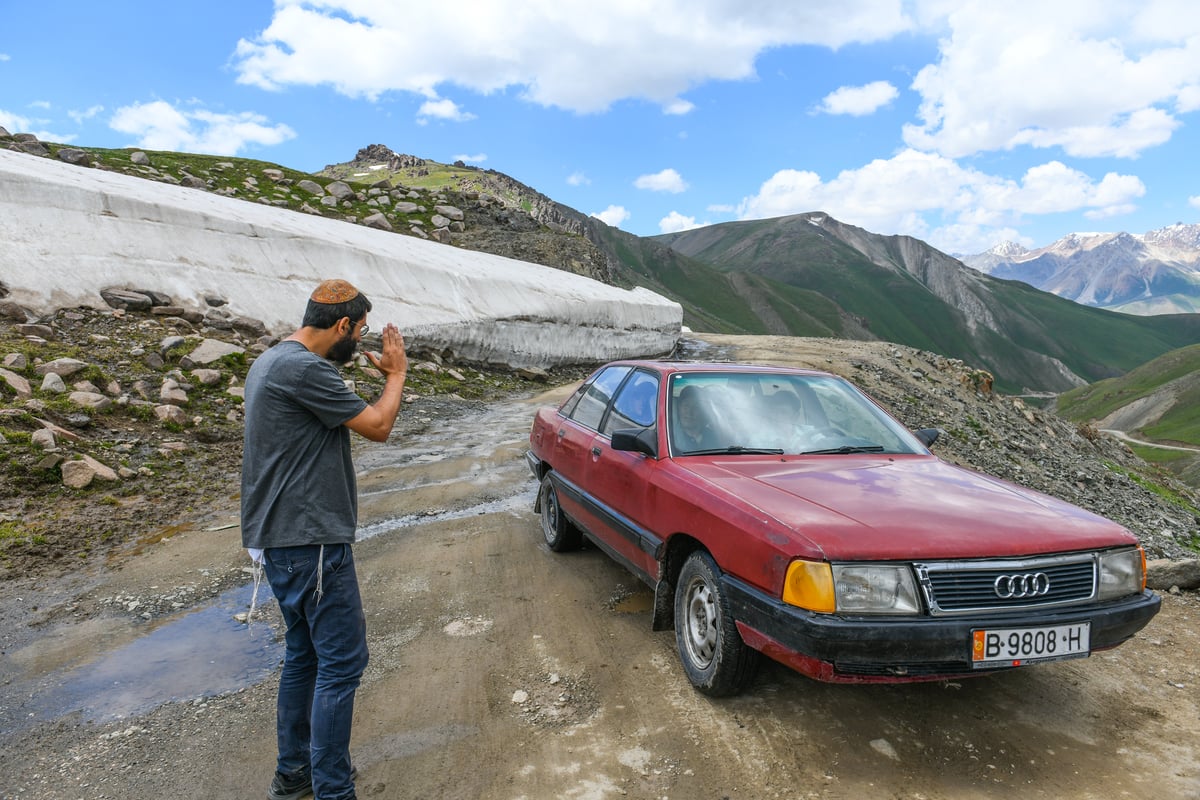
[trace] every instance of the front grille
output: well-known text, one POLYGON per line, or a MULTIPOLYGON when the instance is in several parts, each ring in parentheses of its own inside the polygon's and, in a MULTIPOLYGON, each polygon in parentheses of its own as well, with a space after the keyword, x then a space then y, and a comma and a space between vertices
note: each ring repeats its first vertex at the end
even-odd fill
POLYGON ((998 611, 1064 605, 1088 601, 1096 595, 1096 560, 1092 554, 1039 559, 978 562, 942 562, 917 565, 917 574, 932 614, 947 614, 985 610, 998 611), (996 591, 999 580, 1001 592, 996 591))

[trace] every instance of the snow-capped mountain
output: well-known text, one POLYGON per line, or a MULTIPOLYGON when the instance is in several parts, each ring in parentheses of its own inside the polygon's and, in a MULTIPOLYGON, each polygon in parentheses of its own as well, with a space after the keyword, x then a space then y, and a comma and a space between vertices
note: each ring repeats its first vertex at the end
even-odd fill
POLYGON ((1072 233, 1046 247, 1030 250, 1011 242, 1005 242, 983 253, 960 257, 966 265, 999 278, 1015 279, 1083 304, 1142 315, 1200 312, 1200 224, 1176 224, 1143 234, 1117 233, 1072 233))

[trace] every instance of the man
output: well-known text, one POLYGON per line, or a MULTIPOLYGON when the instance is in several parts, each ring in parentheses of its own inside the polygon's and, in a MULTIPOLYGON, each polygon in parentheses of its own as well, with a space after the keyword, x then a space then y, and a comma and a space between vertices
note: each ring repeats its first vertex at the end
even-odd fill
POLYGON ((382 330, 382 355, 365 355, 387 378, 382 394, 372 406, 350 391, 334 365, 351 360, 366 329, 370 300, 345 280, 321 282, 309 299, 301 328, 256 359, 246 377, 244 453, 241 502, 242 544, 262 563, 286 624, 286 647, 277 702, 278 761, 267 796, 273 800, 291 800, 314 792, 316 800, 355 799, 354 773, 349 754, 354 697, 368 659, 365 623, 351 548, 357 525, 356 483, 350 448, 350 430, 374 441, 386 441, 398 416, 407 370, 404 342, 396 326, 390 323, 382 330))

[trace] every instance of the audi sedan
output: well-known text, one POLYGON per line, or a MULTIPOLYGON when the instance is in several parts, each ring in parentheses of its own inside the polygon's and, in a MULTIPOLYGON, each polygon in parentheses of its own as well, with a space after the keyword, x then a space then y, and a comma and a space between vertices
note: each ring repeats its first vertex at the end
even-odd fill
POLYGON ((599 368, 559 408, 541 407, 533 420, 527 461, 540 486, 535 504, 545 542, 552 551, 568 551, 590 541, 654 589, 653 629, 674 629, 679 656, 690 683, 708 695, 734 694, 748 683, 761 653, 818 680, 838 682, 903 682, 989 674, 1027 665, 1076 658, 1119 645, 1143 628, 1159 610, 1160 598, 1145 588, 1145 557, 1135 537, 1122 526, 1062 501, 940 460, 929 451, 937 430, 909 431, 848 380, 823 372, 753 365, 620 361, 599 368))

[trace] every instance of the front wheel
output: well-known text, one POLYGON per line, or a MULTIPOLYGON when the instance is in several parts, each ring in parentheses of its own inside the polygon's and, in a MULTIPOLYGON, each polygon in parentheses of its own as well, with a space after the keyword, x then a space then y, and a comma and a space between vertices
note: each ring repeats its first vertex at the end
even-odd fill
POLYGON ((556 488, 554 485, 551 473, 547 472, 541 483, 538 500, 542 532, 547 545, 552 551, 563 552, 576 549, 580 546, 582 538, 579 529, 565 517, 559 505, 556 488))
POLYGON ((675 627, 677 647, 684 670, 689 680, 696 689, 710 696, 726 696, 738 693, 752 678, 758 659, 757 652, 746 646, 737 630, 728 600, 719 581, 719 571, 711 556, 702 550, 689 555, 682 568, 676 584, 675 607, 675 627))

